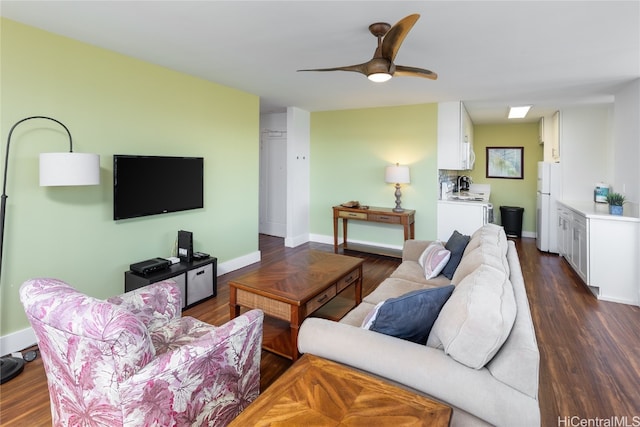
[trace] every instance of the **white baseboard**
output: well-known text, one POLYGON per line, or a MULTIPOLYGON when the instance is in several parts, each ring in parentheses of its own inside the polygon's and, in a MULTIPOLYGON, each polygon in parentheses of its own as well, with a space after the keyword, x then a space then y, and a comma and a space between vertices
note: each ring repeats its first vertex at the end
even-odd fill
POLYGON ((286 239, 285 237, 284 243, 286 247, 294 248, 302 244, 309 242, 309 236, 307 235, 298 235, 300 236, 295 236, 291 238, 287 237, 286 239))
POLYGON ((632 300, 623 298, 606 296, 607 295, 596 295, 597 299, 599 300, 611 302, 624 304, 636 306, 640 306, 640 304, 638 300, 632 300))
POLYGON ((260 250, 240 257, 227 261, 217 264, 217 275, 219 276, 239 269, 249 265, 261 261, 261 255, 260 250))
MULTIPOLYGON (((402 250, 404 246, 400 245, 392 245, 376 242, 357 240, 348 239, 348 243, 351 243, 360 245, 371 246, 389 249, 398 250, 402 250)), ((334 240, 333 236, 322 235, 314 234, 310 234, 310 241, 317 243, 329 244, 332 245, 334 244, 334 240)), ((338 238, 338 244, 342 244, 344 239, 338 238)))
MULTIPOLYGON (((334 241, 333 236, 314 234, 310 234, 309 237, 309 241, 317 243, 320 243, 333 245, 334 241)), ((340 237, 338 240, 338 244, 342 244, 342 240, 340 237)))
POLYGON ((0 355, 4 355, 20 351, 26 348, 30 347, 36 343, 36 337, 33 328, 29 327, 22 330, 14 332, 4 336, 0 337, 0 355))

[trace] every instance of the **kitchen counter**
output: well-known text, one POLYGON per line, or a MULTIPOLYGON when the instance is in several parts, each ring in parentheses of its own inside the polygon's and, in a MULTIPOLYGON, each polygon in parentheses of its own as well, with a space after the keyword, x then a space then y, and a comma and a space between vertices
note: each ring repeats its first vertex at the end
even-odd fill
POLYGON ((598 299, 635 305, 640 304, 640 267, 637 262, 640 257, 640 217, 637 204, 629 203, 624 205, 624 216, 608 214, 608 205, 585 201, 558 201, 558 240, 559 252, 582 279, 589 289, 598 299))
POLYGON ((576 211, 582 214, 587 218, 621 221, 640 222, 640 213, 637 204, 631 203, 625 203, 622 216, 609 214, 609 209, 608 204, 601 203, 597 203, 590 201, 575 201, 559 200, 558 203, 569 209, 576 211))
POLYGON ((461 199, 449 198, 448 199, 438 200, 438 203, 460 204, 480 204, 480 205, 484 204, 488 204, 488 201, 484 200, 465 199, 461 199))

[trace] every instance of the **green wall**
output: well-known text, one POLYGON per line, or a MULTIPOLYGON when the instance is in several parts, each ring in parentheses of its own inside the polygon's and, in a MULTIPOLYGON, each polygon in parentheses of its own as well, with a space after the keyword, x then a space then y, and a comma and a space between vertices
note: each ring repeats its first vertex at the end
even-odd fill
MULTIPOLYGON (((411 184, 402 186, 402 207, 416 210, 416 239, 434 239, 436 234, 437 168, 437 104, 424 104, 419 105, 336 111, 311 113, 311 182, 310 233, 323 236, 333 236, 332 213, 331 207, 349 200, 357 200, 364 205, 387 207, 395 207, 394 185, 384 183, 385 166, 398 163, 410 166, 411 184)), ((402 227, 351 221, 349 225, 349 240, 376 243, 393 247, 401 247, 403 243, 402 227)))
POLYGON ((523 232, 535 233, 536 225, 537 162, 543 160, 543 146, 538 143, 538 123, 517 123, 515 124, 474 125, 474 149, 476 156, 475 168, 470 174, 474 183, 485 183, 491 185, 491 201, 494 206, 494 213, 496 217, 496 223, 501 223, 499 206, 518 206, 524 208, 523 219, 523 232), (524 179, 499 179, 486 177, 486 147, 495 147, 524 147, 524 179))
POLYGON ((131 263, 158 256, 170 256, 178 229, 194 232, 194 249, 214 254, 221 263, 258 251, 259 97, 3 19, 0 30, 1 91, 0 100, 1 114, 2 160, 5 156, 5 143, 10 127, 20 119, 33 115, 50 116, 64 123, 73 135, 74 151, 99 153, 101 157, 101 185, 92 187, 44 188, 38 186, 38 153, 49 151, 68 151, 68 140, 62 128, 48 120, 30 120, 19 125, 13 133, 9 162, 7 211, 0 295, 0 335, 27 328, 28 324, 18 297, 18 287, 28 278, 45 276, 60 278, 92 296, 104 298, 124 291, 123 273, 131 263), (135 154, 201 156, 205 158, 205 209, 114 222, 112 218, 112 154, 135 154))

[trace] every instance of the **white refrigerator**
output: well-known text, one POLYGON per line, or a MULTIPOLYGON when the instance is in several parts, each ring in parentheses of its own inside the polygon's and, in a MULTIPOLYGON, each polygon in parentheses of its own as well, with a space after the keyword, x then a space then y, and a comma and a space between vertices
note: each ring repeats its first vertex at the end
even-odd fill
POLYGON ((536 230, 536 245, 539 250, 554 253, 558 253, 558 214, 556 201, 561 199, 561 176, 559 163, 538 162, 537 195, 536 230))

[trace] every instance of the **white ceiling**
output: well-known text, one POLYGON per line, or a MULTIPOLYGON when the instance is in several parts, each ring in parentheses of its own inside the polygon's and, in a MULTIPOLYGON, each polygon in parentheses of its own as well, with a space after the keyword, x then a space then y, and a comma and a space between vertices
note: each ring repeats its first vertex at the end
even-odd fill
POLYGON ((261 96, 262 112, 283 111, 288 106, 315 111, 415 104, 454 100, 464 100, 475 123, 504 122, 508 105, 533 104, 528 121, 565 106, 597 102, 611 102, 617 87, 640 76, 640 1, 267 1, 4 1, 0 1, 0 16, 261 96), (396 58, 396 64, 430 69, 440 75, 437 81, 400 76, 382 84, 369 82, 362 74, 344 72, 296 72, 297 69, 350 65, 368 61, 373 55, 377 40, 367 31, 370 23, 382 21, 393 24, 410 13, 420 13, 421 17, 406 38, 396 58))

